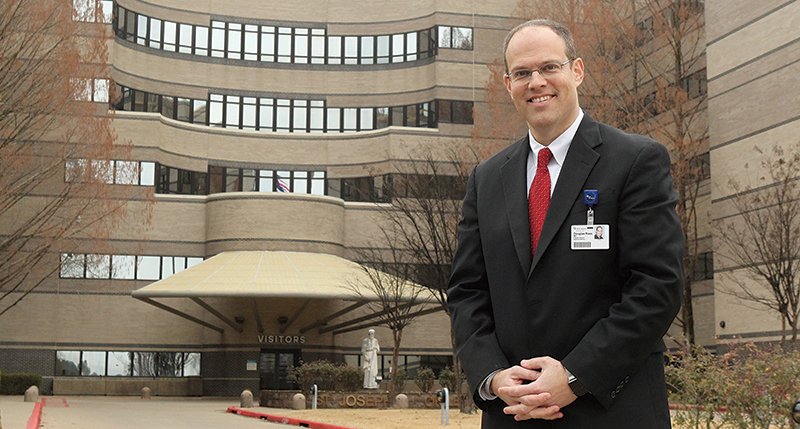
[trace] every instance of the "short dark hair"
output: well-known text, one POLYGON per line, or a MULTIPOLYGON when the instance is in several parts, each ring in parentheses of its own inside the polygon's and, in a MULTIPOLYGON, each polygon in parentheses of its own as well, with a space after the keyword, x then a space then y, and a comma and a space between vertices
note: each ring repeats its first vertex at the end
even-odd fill
POLYGON ((508 65, 506 55, 509 43, 513 36, 521 30, 528 27, 545 27, 549 28, 557 34, 565 42, 567 59, 572 60, 578 57, 571 31, 564 25, 556 21, 545 19, 534 19, 525 22, 512 29, 507 35, 504 41, 503 50, 503 58, 506 72, 508 72, 508 65))

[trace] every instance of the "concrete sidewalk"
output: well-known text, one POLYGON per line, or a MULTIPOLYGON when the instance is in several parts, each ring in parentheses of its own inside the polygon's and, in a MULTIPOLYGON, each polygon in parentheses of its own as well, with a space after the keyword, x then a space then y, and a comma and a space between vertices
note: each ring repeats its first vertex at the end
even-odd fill
POLYGON ((27 402, 23 402, 23 395, 17 395, 13 396, 0 396, 0 426, 4 429, 25 429, 34 407, 35 403, 27 402))
MULTIPOLYGON (((120 429, 158 429, 162 428, 177 429, 246 429, 250 428, 289 429, 294 427, 226 413, 227 407, 240 404, 238 398, 174 398, 154 397, 149 400, 143 400, 137 397, 43 396, 44 403, 41 429, 95 429, 99 428, 120 429)), ((3 429, 24 429, 34 404, 23 403, 21 395, 18 401, 13 397, 0 397, 7 398, 8 406, 3 401, 3 429), (6 421, 6 407, 14 419, 6 421), (17 415, 24 415, 24 419, 20 420, 17 415)), ((258 410, 280 414, 282 410, 258 408, 258 410)))

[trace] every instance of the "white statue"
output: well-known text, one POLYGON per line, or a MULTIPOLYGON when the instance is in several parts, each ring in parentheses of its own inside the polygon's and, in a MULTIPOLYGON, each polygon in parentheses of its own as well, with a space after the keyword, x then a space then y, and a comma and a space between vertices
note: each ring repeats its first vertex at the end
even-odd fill
POLYGON ((376 389, 379 387, 376 379, 378 374, 378 354, 380 350, 379 342, 375 337, 375 333, 374 329, 369 329, 367 337, 362 340, 362 345, 361 349, 363 360, 362 366, 364 371, 364 376, 363 387, 366 389, 376 389))

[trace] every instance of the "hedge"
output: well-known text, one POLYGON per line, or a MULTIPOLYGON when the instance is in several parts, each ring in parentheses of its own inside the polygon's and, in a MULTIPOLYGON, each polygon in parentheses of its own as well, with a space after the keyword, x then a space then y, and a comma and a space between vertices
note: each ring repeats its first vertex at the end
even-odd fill
POLYGON ((14 395, 23 394, 30 386, 34 385, 41 388, 42 383, 42 379, 41 375, 29 373, 8 373, 2 376, 2 381, 0 384, 0 394, 7 395, 14 395))

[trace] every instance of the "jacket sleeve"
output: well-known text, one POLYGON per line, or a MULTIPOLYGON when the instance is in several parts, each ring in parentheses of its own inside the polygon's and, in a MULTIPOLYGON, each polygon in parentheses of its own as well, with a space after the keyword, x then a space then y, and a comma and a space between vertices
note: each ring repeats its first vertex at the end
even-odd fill
POLYGON ((447 304, 451 317, 453 334, 458 357, 465 373, 476 403, 480 408, 485 409, 487 401, 483 400, 478 393, 479 386, 488 375, 496 370, 509 367, 508 362, 498 343, 495 333, 494 319, 481 241, 478 214, 477 167, 470 176, 457 231, 458 242, 453 261, 447 296, 447 304))
POLYGON ((650 354, 662 347, 662 338, 680 308, 682 297, 682 273, 683 235, 675 207, 677 198, 670 174, 670 160, 666 149, 655 141, 649 141, 638 154, 632 164, 619 197, 619 209, 616 234, 619 255, 617 268, 624 278, 620 301, 610 307, 608 316, 597 321, 562 362, 607 409, 634 373, 641 369, 650 354))

